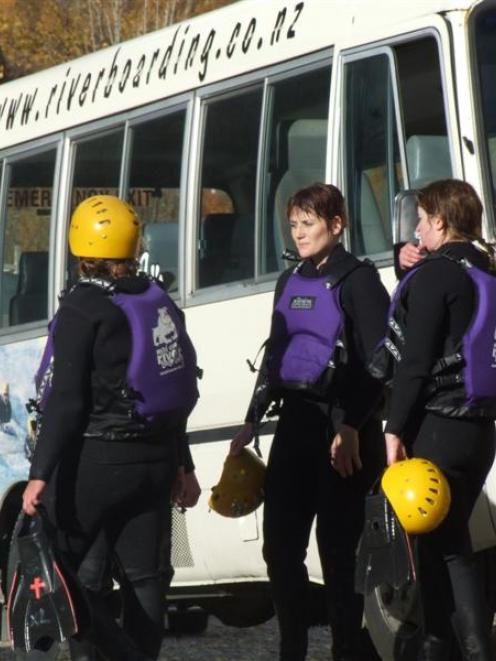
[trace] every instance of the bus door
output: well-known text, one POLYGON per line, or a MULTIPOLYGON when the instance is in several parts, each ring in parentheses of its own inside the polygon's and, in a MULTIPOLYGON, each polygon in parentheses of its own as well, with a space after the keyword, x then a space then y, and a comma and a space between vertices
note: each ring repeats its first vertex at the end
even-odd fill
MULTIPOLYGON (((449 51, 445 23, 436 20, 436 29, 431 27, 382 40, 371 46, 354 48, 341 52, 339 101, 343 110, 339 136, 340 140, 336 168, 340 170, 351 222, 346 237, 350 249, 354 254, 371 258, 381 267, 392 265, 393 245, 399 241, 413 240, 414 237, 398 237, 394 235, 393 216, 395 195, 401 190, 409 188, 417 189, 432 181, 456 175, 461 176, 455 112, 452 108, 452 90, 450 68, 442 54, 449 51)), ((391 269, 383 273, 388 289, 394 287, 394 276, 391 269)))

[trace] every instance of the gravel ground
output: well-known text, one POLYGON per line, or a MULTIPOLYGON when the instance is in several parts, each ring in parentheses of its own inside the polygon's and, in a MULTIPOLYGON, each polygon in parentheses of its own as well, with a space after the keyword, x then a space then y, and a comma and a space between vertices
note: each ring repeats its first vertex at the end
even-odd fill
MULTIPOLYGON (((273 661, 277 659, 278 639, 276 622, 274 618, 264 624, 248 628, 236 628, 224 626, 215 617, 210 617, 207 629, 204 634, 191 636, 183 635, 179 637, 168 635, 164 638, 160 660, 165 661, 248 661, 273 661)), ((310 640, 308 656, 308 661, 329 661, 331 640, 328 628, 324 627, 315 627, 310 630, 310 640)), ((14 658, 9 648, 4 645, 0 650, 0 661, 6 661, 14 658)), ((60 657, 60 661, 69 661, 68 653, 63 653, 60 657)))

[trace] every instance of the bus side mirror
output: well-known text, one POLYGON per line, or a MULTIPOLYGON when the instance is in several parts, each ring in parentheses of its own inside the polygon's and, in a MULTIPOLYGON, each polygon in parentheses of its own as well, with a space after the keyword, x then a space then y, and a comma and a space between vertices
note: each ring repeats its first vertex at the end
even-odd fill
POLYGON ((415 237, 415 229, 418 224, 418 216, 416 191, 412 190, 399 191, 395 198, 393 236, 394 243, 406 242, 413 241, 415 237))

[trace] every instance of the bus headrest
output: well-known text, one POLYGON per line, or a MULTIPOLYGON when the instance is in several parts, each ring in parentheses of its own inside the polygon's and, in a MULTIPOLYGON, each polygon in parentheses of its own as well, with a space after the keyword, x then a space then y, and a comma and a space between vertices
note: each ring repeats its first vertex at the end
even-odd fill
POLYGON ((406 142, 406 152, 409 176, 409 184, 411 189, 418 189, 434 181, 451 177, 452 173, 448 139, 446 135, 411 135, 406 142))
POLYGON ((315 170, 324 173, 325 169, 326 140, 327 134, 327 120, 313 119, 303 119, 294 121, 289 129, 288 134, 288 171, 315 170))

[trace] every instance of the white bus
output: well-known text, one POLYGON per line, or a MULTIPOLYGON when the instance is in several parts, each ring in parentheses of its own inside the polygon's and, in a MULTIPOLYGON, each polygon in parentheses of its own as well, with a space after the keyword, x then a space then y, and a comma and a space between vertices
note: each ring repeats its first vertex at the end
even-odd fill
MULTIPOLYGON (((470 180, 484 200, 486 236, 495 238, 496 137, 496 2, 489 0, 242 0, 222 9, 0 86, 0 494, 0 568, 5 592, 11 535, 28 469, 25 446, 28 417, 24 404, 33 394, 33 375, 46 335, 47 321, 57 308, 57 295, 72 277, 67 252, 67 222, 75 203, 94 193, 115 193, 135 204, 145 225, 143 267, 156 274, 161 273, 175 299, 184 309, 204 373, 200 401, 190 420, 189 433, 203 494, 198 507, 174 518, 174 588, 189 604, 201 603, 231 624, 253 623, 271 615, 261 552, 261 510, 239 520, 225 520, 207 509, 208 492, 217 481, 230 439, 242 423, 255 378, 246 367, 268 333, 273 288, 279 272, 287 266, 280 253, 291 245, 283 212, 289 193, 318 179, 339 185, 346 195, 351 222, 344 239, 351 252, 375 261, 389 290, 394 286, 393 243, 401 238, 392 218, 396 193, 449 175, 470 180)), ((383 586, 366 601, 369 629, 384 658, 415 635, 417 621, 412 595, 383 586)), ((473 518, 473 540, 485 559, 496 545, 496 478, 491 473, 473 518)), ((309 573, 317 585, 321 576, 314 544, 308 556, 309 573)), ((274 423, 263 428, 262 451, 267 458, 274 423)))

